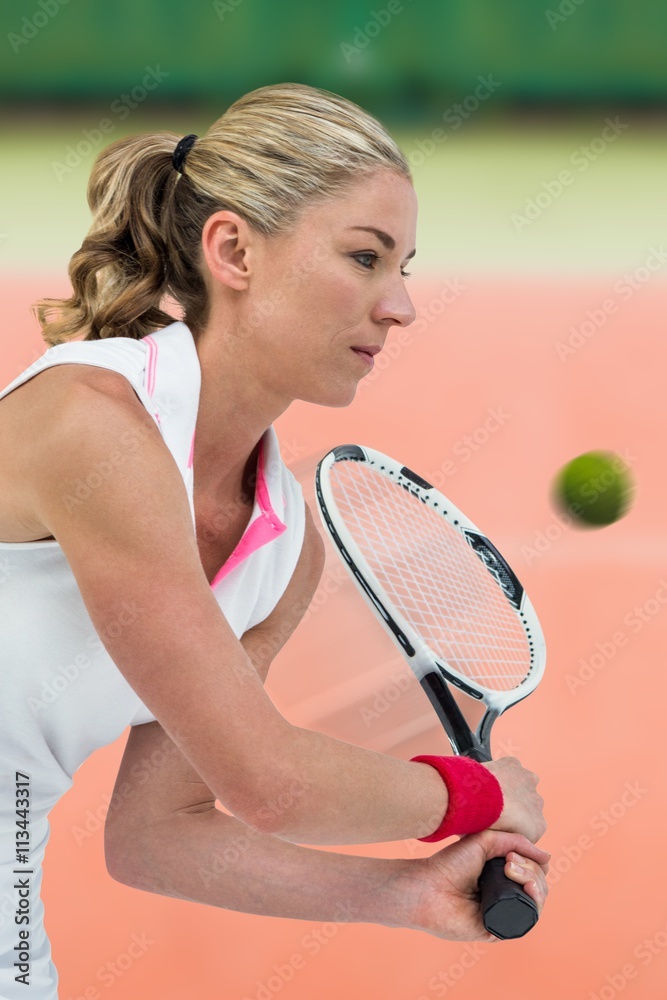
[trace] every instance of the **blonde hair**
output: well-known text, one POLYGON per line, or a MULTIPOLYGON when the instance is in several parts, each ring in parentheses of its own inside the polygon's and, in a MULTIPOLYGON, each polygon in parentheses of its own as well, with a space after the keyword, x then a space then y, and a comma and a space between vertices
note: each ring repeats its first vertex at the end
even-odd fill
POLYGON ((162 309, 166 295, 183 307, 183 320, 195 334, 208 318, 208 298, 202 270, 201 234, 205 221, 218 210, 233 210, 264 236, 278 235, 291 227, 308 200, 333 195, 363 174, 385 166, 412 180, 407 160, 379 121, 354 103, 327 91, 291 82, 259 88, 238 99, 193 145, 179 174, 171 160, 180 137, 169 131, 118 139, 99 153, 92 168, 87 195, 94 221, 79 250, 74 253, 68 266, 73 293, 69 299, 40 299, 33 307, 49 347, 74 339, 94 340, 117 336, 139 339, 175 319, 162 309))

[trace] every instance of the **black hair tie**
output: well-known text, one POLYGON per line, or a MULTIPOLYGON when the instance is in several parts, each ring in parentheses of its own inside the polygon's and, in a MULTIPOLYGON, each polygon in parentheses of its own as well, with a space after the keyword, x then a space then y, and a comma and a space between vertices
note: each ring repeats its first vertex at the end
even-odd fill
POLYGON ((187 154, 194 144, 198 137, 196 134, 188 134, 179 141, 175 149, 172 159, 173 167, 180 173, 182 173, 182 168, 187 154))

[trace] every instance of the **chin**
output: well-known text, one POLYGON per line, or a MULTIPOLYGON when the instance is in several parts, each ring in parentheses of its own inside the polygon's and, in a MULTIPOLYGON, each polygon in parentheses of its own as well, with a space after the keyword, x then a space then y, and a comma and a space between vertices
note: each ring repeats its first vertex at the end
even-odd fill
POLYGON ((315 391, 299 396, 304 401, 332 408, 343 408, 348 406, 354 401, 357 390, 357 384, 335 387, 331 386, 325 390, 315 391))

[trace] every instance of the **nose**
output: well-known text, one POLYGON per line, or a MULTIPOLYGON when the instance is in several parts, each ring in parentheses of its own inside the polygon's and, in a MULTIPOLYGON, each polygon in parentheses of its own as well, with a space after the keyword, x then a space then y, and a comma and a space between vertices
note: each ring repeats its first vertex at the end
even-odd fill
POLYGON ((406 287, 404 278, 400 278, 376 304, 373 318, 378 322, 405 327, 410 325, 416 318, 416 311, 406 287))

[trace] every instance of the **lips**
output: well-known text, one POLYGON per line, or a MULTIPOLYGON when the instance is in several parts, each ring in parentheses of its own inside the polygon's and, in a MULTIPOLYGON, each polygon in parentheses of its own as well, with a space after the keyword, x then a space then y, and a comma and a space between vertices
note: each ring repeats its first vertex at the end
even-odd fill
POLYGON ((355 346, 351 348, 356 351, 365 353, 373 356, 380 352, 382 348, 380 346, 373 345, 369 346, 355 346))
POLYGON ((351 350, 367 364, 371 369, 374 365, 374 358, 369 351, 364 350, 360 348, 351 348, 351 350))

